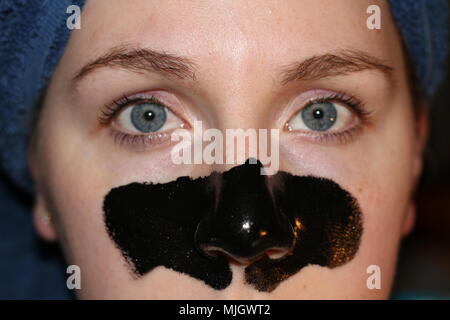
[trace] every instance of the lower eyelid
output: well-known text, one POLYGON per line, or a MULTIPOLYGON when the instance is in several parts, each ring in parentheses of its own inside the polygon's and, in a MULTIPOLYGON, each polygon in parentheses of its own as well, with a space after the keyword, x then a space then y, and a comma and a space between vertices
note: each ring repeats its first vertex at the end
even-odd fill
POLYGON ((308 140, 314 143, 326 145, 342 145, 350 143, 354 141, 363 130, 362 125, 358 124, 350 129, 344 131, 328 132, 321 132, 323 133, 312 131, 305 132, 299 131, 292 131, 291 133, 295 139, 308 140))
POLYGON ((150 148, 154 148, 166 145, 171 142, 171 132, 166 132, 146 134, 130 134, 122 132, 114 128, 111 128, 110 133, 115 143, 116 143, 120 146, 127 147, 137 151, 145 151, 150 148))

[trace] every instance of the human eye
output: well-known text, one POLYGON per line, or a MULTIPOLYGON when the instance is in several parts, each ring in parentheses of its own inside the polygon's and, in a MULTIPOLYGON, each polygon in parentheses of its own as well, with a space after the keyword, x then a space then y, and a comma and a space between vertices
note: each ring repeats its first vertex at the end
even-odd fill
POLYGON ((333 93, 311 98, 305 103, 303 107, 292 116, 285 125, 287 131, 300 134, 317 142, 333 142, 346 143, 350 141, 368 119, 371 114, 364 109, 362 102, 354 97, 346 95, 342 93, 333 93))
POLYGON ((154 95, 148 94, 139 94, 131 96, 126 96, 106 106, 102 111, 99 120, 102 124, 110 125, 113 133, 114 140, 121 145, 128 145, 134 147, 149 147, 157 145, 170 140, 170 135, 175 129, 188 127, 187 122, 173 112, 169 106, 154 95))

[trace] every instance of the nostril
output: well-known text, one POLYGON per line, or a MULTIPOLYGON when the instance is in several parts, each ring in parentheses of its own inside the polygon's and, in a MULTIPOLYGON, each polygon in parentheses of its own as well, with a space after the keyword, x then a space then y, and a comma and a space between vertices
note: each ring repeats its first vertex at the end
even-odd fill
POLYGON ((247 255, 248 256, 242 256, 230 253, 222 248, 213 246, 205 246, 201 248, 202 253, 206 255, 213 258, 220 256, 224 256, 233 263, 246 265, 256 261, 260 259, 265 255, 272 259, 280 259, 292 253, 293 248, 273 248, 251 256, 247 255))
POLYGON ((206 255, 210 257, 215 258, 220 256, 224 256, 231 262, 235 264, 248 264, 260 258, 258 257, 242 257, 234 255, 232 255, 228 252, 222 249, 223 248, 214 247, 210 246, 212 247, 205 247, 201 248, 201 251, 206 255))
POLYGON ((293 245, 292 248, 277 248, 271 249, 265 252, 266 255, 271 259, 280 259, 291 254, 292 254, 293 249, 293 245))
POLYGON ((226 229, 220 228, 216 228, 206 222, 198 226, 195 236, 195 241, 198 249, 205 255, 211 257, 216 257, 222 255, 233 261, 243 264, 246 264, 257 260, 265 255, 272 259, 278 259, 291 254, 294 248, 296 240, 292 231, 288 230, 284 232, 274 232, 266 231, 264 235, 260 232, 239 233, 223 232, 226 229))

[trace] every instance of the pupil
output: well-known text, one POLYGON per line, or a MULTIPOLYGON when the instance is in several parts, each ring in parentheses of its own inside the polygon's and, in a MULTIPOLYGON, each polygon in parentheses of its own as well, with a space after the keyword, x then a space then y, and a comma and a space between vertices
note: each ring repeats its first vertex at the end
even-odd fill
POLYGON ((323 118, 323 110, 319 109, 315 109, 313 112, 313 116, 315 119, 319 119, 323 118))
POLYGON ((148 111, 144 113, 144 119, 150 121, 154 119, 155 115, 152 111, 148 111))

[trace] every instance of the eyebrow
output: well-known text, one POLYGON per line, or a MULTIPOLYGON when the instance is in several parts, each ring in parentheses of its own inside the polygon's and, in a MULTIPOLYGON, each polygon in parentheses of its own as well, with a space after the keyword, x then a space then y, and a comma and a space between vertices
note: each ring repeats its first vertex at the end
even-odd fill
POLYGON ((314 80, 332 76, 345 75, 350 73, 368 70, 376 70, 381 72, 392 85, 394 83, 392 75, 393 68, 380 59, 373 56, 365 52, 356 50, 344 50, 337 53, 329 53, 313 56, 302 61, 292 63, 283 68, 280 72, 281 84, 283 86, 295 81, 306 80, 314 80))
POLYGON ((195 70, 196 66, 194 62, 186 57, 170 54, 162 51, 158 51, 144 48, 134 49, 130 49, 123 46, 119 46, 113 48, 107 53, 82 67, 73 79, 74 85, 89 74, 98 69, 106 67, 117 67, 130 70, 139 73, 147 71, 161 74, 170 78, 187 79, 196 80, 195 70))
MULTIPOLYGON (((196 81, 196 64, 189 58, 160 51, 152 50, 147 48, 131 49, 121 46, 113 48, 107 53, 82 67, 80 71, 75 75, 72 81, 74 85, 87 75, 98 69, 106 67, 118 67, 140 73, 146 72, 157 73, 170 78, 174 77, 183 80, 189 80, 196 81)), ((292 82, 321 79, 322 78, 347 74, 365 70, 377 70, 384 74, 390 83, 394 83, 392 75, 394 69, 381 60, 363 51, 351 50, 344 50, 334 53, 327 53, 313 56, 302 61, 290 63, 282 68, 279 74, 280 82, 280 86, 285 86, 292 82)))

